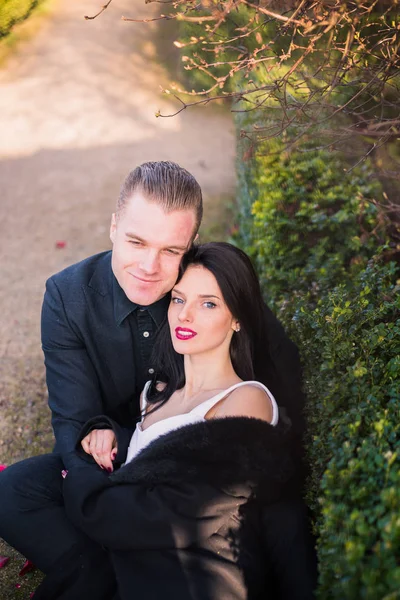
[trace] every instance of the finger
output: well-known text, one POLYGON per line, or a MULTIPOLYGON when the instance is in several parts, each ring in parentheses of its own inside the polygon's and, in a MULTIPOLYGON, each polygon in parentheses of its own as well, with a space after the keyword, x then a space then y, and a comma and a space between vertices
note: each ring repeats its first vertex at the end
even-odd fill
POLYGON ((111 457, 111 451, 114 445, 116 445, 116 439, 113 430, 92 430, 88 450, 96 462, 100 467, 105 468, 110 472, 114 469, 113 468, 111 457))
POLYGON ((91 432, 81 440, 81 445, 83 449, 86 453, 90 454, 90 445, 91 433, 93 432, 91 432))
POLYGON ((113 451, 116 446, 116 439, 113 430, 103 430, 99 436, 99 440, 101 436, 102 443, 101 450, 98 449, 98 453, 102 459, 102 464, 108 469, 113 470, 112 457, 116 455, 115 451, 113 455, 113 451))
POLYGON ((90 453, 97 464, 102 468, 104 468, 103 464, 102 463, 102 459, 97 450, 98 439, 97 438, 97 431, 94 431, 90 441, 90 449, 89 453, 90 453))
POLYGON ((104 431, 102 437, 102 444, 100 456, 101 456, 102 463, 108 472, 113 472, 113 466, 112 462, 111 455, 113 444, 115 438, 112 431, 104 431))
POLYGON ((92 454, 96 461, 101 467, 106 469, 108 472, 112 472, 113 468, 111 460, 111 454, 112 442, 115 437, 112 430, 97 430, 95 438, 91 447, 92 454))

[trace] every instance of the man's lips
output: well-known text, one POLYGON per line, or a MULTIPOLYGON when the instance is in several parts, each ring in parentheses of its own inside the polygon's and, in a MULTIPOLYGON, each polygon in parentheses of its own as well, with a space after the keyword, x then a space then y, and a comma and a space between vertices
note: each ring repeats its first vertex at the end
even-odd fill
POLYGON ((186 340, 191 339, 197 335, 198 334, 194 331, 186 328, 178 327, 175 330, 176 337, 180 340, 186 340))
POLYGON ((153 284, 158 282, 160 280, 150 280, 142 278, 136 275, 130 273, 130 275, 142 283, 147 284, 153 284))

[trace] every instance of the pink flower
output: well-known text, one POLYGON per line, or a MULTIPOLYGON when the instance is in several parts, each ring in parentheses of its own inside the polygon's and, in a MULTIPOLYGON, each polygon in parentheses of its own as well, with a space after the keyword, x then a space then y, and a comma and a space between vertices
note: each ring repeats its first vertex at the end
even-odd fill
POLYGON ((7 467, 6 465, 0 464, 0 472, 6 469, 7 467))
POLYGON ((59 249, 64 249, 66 246, 66 241, 60 240, 56 242, 56 248, 59 249))

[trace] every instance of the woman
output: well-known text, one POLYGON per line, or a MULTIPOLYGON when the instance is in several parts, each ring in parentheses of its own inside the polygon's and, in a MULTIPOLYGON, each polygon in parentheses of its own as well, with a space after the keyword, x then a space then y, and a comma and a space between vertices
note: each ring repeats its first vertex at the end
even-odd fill
MULTIPOLYGON (((269 565, 256 563, 262 556, 257 530, 261 525, 261 511, 297 496, 299 490, 291 456, 290 430, 279 419, 278 408, 272 395, 262 383, 254 381, 253 365, 261 359, 263 348, 263 307, 259 283, 248 257, 234 246, 223 243, 210 243, 193 248, 184 257, 179 278, 172 292, 167 322, 160 331, 154 353, 155 376, 146 385, 141 396, 142 418, 130 439, 112 420, 102 417, 89 421, 81 433, 80 441, 93 429, 113 428, 118 451, 115 461, 125 460, 125 465, 110 476, 75 453, 66 464, 67 474, 64 484, 65 507, 69 518, 88 537, 88 547, 72 552, 48 577, 34 598, 85 598, 96 577, 105 579, 94 597, 112 599, 111 588, 119 600, 165 598, 207 600, 218 599, 279 598, 268 570, 269 565), (111 577, 108 559, 99 548, 107 548, 114 573, 111 577), (98 569, 94 567, 98 547, 98 569)), ((302 588, 296 598, 312 598, 313 564, 304 575, 302 588)))

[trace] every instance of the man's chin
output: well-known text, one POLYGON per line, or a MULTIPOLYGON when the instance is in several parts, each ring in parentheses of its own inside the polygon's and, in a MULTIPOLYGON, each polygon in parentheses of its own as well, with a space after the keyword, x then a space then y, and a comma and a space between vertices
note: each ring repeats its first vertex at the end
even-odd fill
POLYGON ((151 290, 146 291, 134 290, 124 290, 127 296, 130 301, 141 306, 148 306, 158 301, 166 293, 162 294, 159 290, 155 290, 151 291, 151 290))

